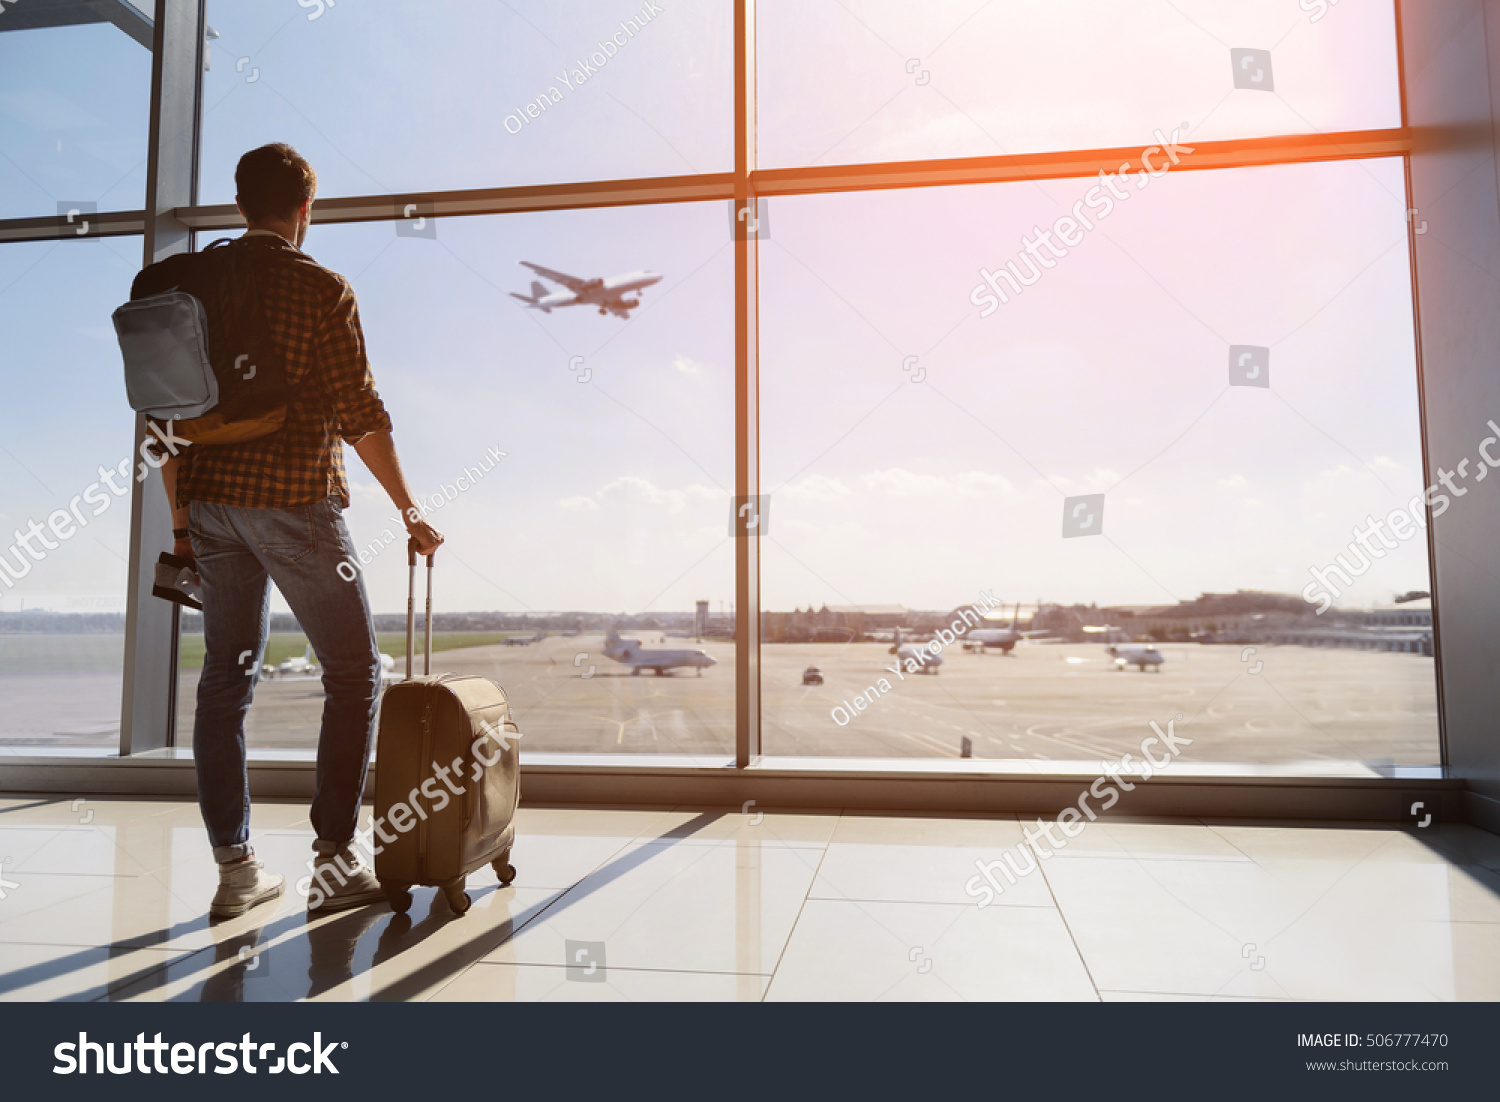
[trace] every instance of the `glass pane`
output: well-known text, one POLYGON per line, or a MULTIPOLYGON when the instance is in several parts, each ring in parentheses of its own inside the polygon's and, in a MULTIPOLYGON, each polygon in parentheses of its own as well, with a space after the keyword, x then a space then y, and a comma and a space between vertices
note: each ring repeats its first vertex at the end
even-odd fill
POLYGON ((768 639, 762 650, 766 753, 866 756, 960 756, 1041 760, 1118 758, 1170 720, 1194 740, 1185 761, 1435 763, 1439 752, 1429 610, 1394 597, 1430 588, 1425 533, 1409 521, 1393 521, 1364 563, 1351 549, 1351 529, 1403 512, 1423 490, 1402 163, 1392 160, 1168 174, 1084 228, 1064 225, 1033 265, 1021 239, 1071 213, 1095 182, 1070 180, 776 200, 762 254, 762 474, 773 500, 763 575, 768 639), (996 600, 979 637, 957 632, 935 676, 895 665, 895 630, 919 646, 987 592, 996 600), (1342 556, 1354 574, 1320 616, 1313 573, 1342 556), (1029 284, 1018 291, 999 275, 1003 304, 984 280, 1009 262, 1029 284), (808 684, 802 672, 818 666, 824 683, 808 684))
MULTIPOLYGON (((394 223, 314 227, 305 247, 318 261, 349 276, 358 295, 373 367, 410 480, 449 542, 437 556, 433 669, 492 676, 509 692, 529 751, 728 755, 735 739, 733 642, 734 548, 729 532, 733 478, 733 256, 728 203, 439 220, 433 238, 400 235, 394 223), (533 310, 511 296, 539 283, 560 294, 559 275, 604 279, 643 270, 650 283, 624 318, 587 306, 533 310), (605 630, 612 623, 626 642, 606 653, 605 630), (709 609, 704 633, 695 622, 699 601, 709 609), (549 276, 519 266, 522 260, 548 266, 549 276)), ((382 649, 402 671, 407 585, 404 539, 388 499, 352 453, 346 453, 353 485, 349 523, 370 590, 382 649)), ((315 747, 322 699, 318 680, 289 666, 261 683, 250 716, 251 744, 266 749, 315 747)), ((270 664, 305 656, 305 642, 287 618, 274 623, 270 664)), ((181 742, 189 738, 197 672, 183 670, 181 742)))
POLYGON ((880 0, 763 0, 758 6, 758 158, 765 167, 994 155, 1148 144, 1158 128, 1204 141, 1401 125, 1393 7, 1389 0, 1337 4, 1337 0, 1245 0, 1230 5, 1213 0, 948 0, 919 4, 880 0))
POLYGON ((86 748, 101 752, 118 748, 129 537, 132 414, 125 400, 120 357, 109 315, 126 298, 143 249, 138 237, 4 245, 0 250, 0 373, 6 396, 0 407, 0 613, 0 753, 28 754, 86 748))
POLYGON ((71 210, 129 210, 144 207, 152 52, 122 27, 131 27, 137 36, 146 20, 120 16, 121 27, 101 20, 82 4, 56 5, 35 3, 10 6, 0 14, 0 218, 49 216, 71 210))
POLYGON ((578 6, 480 0, 371 0, 356 6, 301 0, 301 7, 244 0, 209 0, 209 21, 220 36, 206 86, 201 195, 206 204, 232 201, 234 164, 246 150, 271 141, 289 141, 314 164, 323 195, 373 194, 725 171, 732 167, 732 5, 726 0, 665 8, 653 3, 578 6))

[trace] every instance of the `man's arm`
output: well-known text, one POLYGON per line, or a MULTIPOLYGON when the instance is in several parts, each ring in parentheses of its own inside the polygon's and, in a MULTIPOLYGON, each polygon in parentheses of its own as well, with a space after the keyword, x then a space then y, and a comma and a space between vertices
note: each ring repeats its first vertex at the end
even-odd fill
POLYGON ((404 476, 390 430, 369 432, 351 445, 370 472, 385 490, 400 512, 408 534, 417 541, 418 554, 431 555, 444 541, 444 537, 423 519, 404 476))

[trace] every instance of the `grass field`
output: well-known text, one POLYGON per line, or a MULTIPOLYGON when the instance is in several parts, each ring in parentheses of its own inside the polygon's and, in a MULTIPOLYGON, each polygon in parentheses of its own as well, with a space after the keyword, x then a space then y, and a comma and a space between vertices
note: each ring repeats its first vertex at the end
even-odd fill
MULTIPOLYGON (((498 644, 510 636, 528 634, 521 632, 433 632, 433 653, 498 644)), ((274 666, 287 658, 303 656, 308 645, 305 635, 301 633, 272 633, 269 638, 264 663, 274 666)), ((179 667, 186 669, 201 669, 205 651, 204 636, 195 634, 182 634, 179 649, 179 667)), ((377 633, 377 640, 380 651, 401 660, 405 652, 405 635, 398 633, 377 633)), ((416 653, 421 654, 423 650, 423 639, 419 629, 416 653)))

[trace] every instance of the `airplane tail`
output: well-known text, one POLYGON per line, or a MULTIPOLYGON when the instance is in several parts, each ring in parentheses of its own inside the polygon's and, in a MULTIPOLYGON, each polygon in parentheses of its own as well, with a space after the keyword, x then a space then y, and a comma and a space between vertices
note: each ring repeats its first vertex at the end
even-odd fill
POLYGON ((532 280, 529 296, 520 293, 510 292, 511 296, 528 305, 542 309, 544 313, 550 313, 550 308, 544 306, 538 307, 540 300, 550 293, 548 288, 538 281, 532 280))
POLYGON ((1011 628, 1014 632, 1018 627, 1020 602, 1016 602, 1011 628))

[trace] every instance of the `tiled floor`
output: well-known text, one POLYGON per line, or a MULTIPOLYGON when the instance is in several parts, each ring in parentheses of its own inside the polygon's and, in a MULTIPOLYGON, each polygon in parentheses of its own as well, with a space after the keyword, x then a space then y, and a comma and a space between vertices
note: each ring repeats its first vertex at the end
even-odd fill
MULTIPOLYGON (((0 998, 187 1000, 1155 1000, 1159 999, 1494 1000, 1500 997, 1500 838, 1462 825, 1413 830, 1315 824, 1099 821, 983 907, 967 889, 983 865, 1024 841, 1016 819, 524 807, 518 819, 517 882, 502 890, 488 870, 471 878, 472 911, 456 919, 433 890, 419 891, 410 916, 395 916, 383 905, 309 921, 295 892, 236 921, 210 926, 205 913, 216 879, 195 805, 170 801, 0 797, 0 998)), ((260 803, 254 813, 255 847, 293 885, 306 874, 311 836, 304 804, 260 803)))

